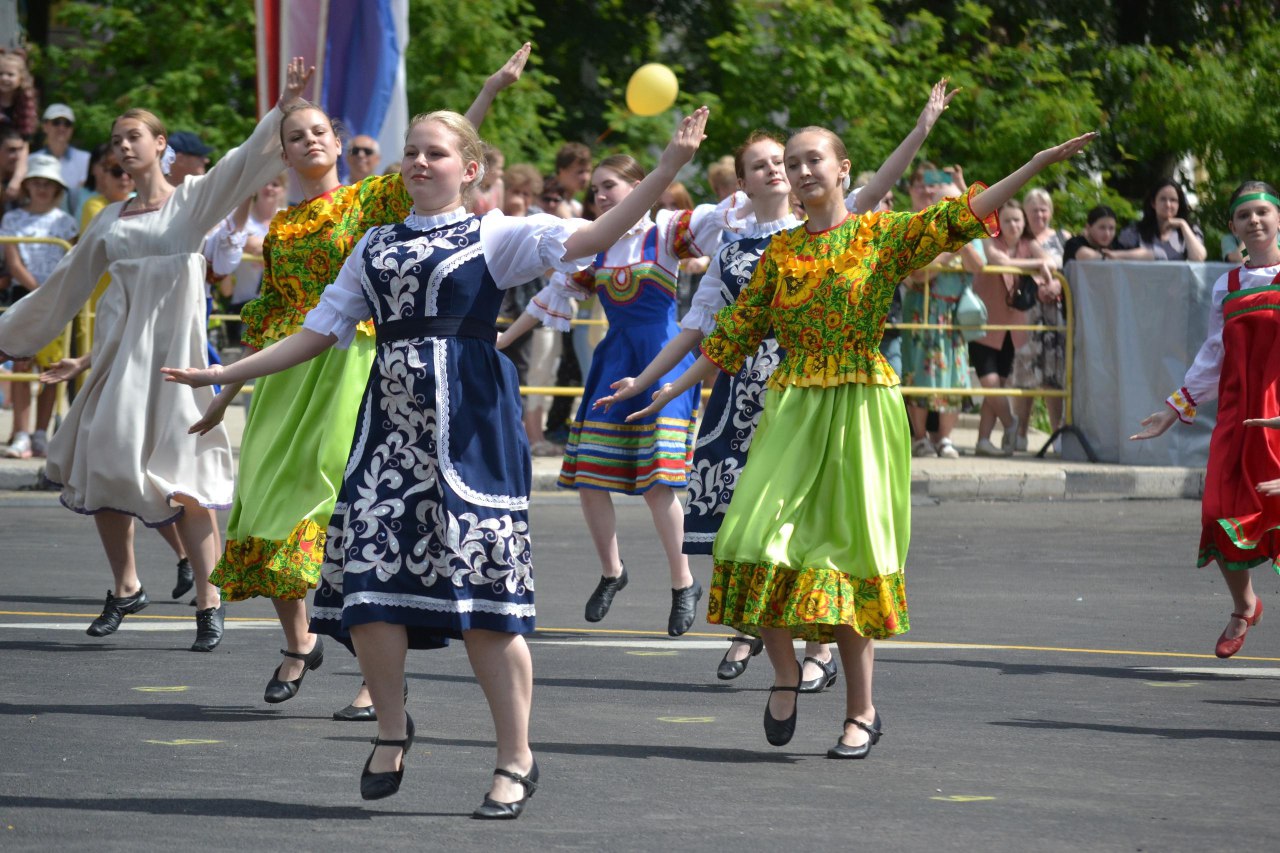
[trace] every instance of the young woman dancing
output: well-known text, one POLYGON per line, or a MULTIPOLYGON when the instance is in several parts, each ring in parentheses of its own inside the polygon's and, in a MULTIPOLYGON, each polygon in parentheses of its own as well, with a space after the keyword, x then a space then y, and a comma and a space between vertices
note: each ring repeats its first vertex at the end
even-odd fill
POLYGON ((280 117, 298 97, 312 73, 296 58, 289 66, 279 106, 267 113, 244 144, 228 153, 207 175, 187 180, 176 188, 167 181, 161 164, 167 148, 165 128, 153 114, 141 109, 126 110, 112 125, 112 146, 138 193, 127 201, 106 207, 43 286, 0 316, 0 357, 30 355, 58 334, 87 300, 103 273, 111 273, 111 282, 97 305, 96 335, 91 355, 94 368, 50 444, 46 476, 62 485, 62 503, 72 510, 93 515, 115 580, 101 614, 87 629, 91 637, 112 634, 125 616, 147 607, 148 599, 137 573, 131 538, 135 518, 152 527, 175 523, 195 575, 197 602, 195 651, 211 651, 221 641, 224 612, 217 589, 208 580, 219 551, 215 509, 229 507, 232 497, 232 457, 227 433, 220 427, 194 437, 179 425, 198 419, 214 395, 158 382, 160 364, 205 360, 205 262, 201 254, 205 236, 230 210, 278 171, 280 117))
MULTIPOLYGON (((584 609, 587 622, 601 621, 628 580, 617 542, 617 524, 611 493, 644 495, 669 566, 672 598, 667 629, 671 636, 683 635, 693 623, 703 591, 690 572, 687 556, 682 552, 683 512, 674 490, 686 487, 699 401, 698 389, 692 389, 644 421, 625 423, 626 417, 644 404, 626 404, 604 413, 592 412, 592 400, 605 395, 613 378, 639 373, 679 331, 676 321, 677 276, 680 259, 701 257, 718 247, 731 213, 742 214, 741 201, 731 197, 717 205, 701 205, 692 210, 660 210, 637 223, 619 242, 600 254, 590 269, 571 277, 558 276, 532 300, 528 308, 500 338, 499 349, 541 321, 562 331, 568 330, 573 295, 599 294, 610 328, 593 353, 577 415, 571 425, 558 485, 578 492, 584 516, 603 572, 584 609)), ((607 212, 628 198, 646 177, 643 168, 627 154, 606 157, 593 172, 590 191, 598 211, 607 212)), ((693 361, 687 353, 677 366, 682 369, 693 361)))
POLYGON ((794 134, 786 144, 784 165, 809 217, 807 224, 774 237, 735 304, 723 310, 694 367, 655 394, 652 406, 634 415, 641 419, 721 369, 733 375, 772 328, 784 353, 770 379, 764 409, 744 469, 714 544, 715 566, 707 620, 762 637, 776 676, 764 717, 765 736, 773 745, 787 744, 794 733, 801 672, 791 638, 837 643, 846 672, 845 731, 827 755, 834 758, 864 758, 883 731, 872 699, 873 639, 900 634, 909 628, 903 577, 910 527, 910 435, 898 380, 877 349, 894 289, 910 272, 986 233, 999 231, 994 212, 1037 172, 1078 152, 1092 137, 1091 133, 1037 154, 1030 162, 989 189, 971 186, 967 199, 947 199, 918 213, 848 214, 840 189, 850 166, 842 141, 828 129, 808 127, 794 134))
POLYGON ((507 217, 497 210, 479 218, 467 213, 463 203, 482 175, 483 147, 472 125, 457 113, 437 112, 414 118, 407 136, 400 172, 415 205, 404 224, 371 229, 358 244, 299 332, 229 367, 164 370, 171 380, 199 386, 244 380, 285 369, 355 339, 357 324, 373 319, 378 344, 340 497, 328 532, 322 585, 317 593, 316 621, 349 631, 378 712, 378 736, 361 778, 362 797, 375 800, 398 792, 414 731, 401 695, 406 649, 434 647, 460 636, 490 706, 497 734, 497 761, 491 788, 475 818, 518 818, 536 787, 539 773, 527 740, 533 668, 523 636, 534 628, 533 580, 527 514, 532 462, 522 423, 516 370, 493 346, 503 289, 523 284, 548 268, 574 272, 611 245, 653 204, 702 140, 706 108, 683 120, 655 170, 632 194, 590 224, 546 215, 507 217))
MULTIPOLYGON (((690 310, 680 322, 681 330, 636 378, 626 377, 612 383, 613 394, 595 401, 595 406, 607 409, 619 402, 656 388, 660 379, 678 367, 715 328, 717 313, 735 300, 751 278, 773 235, 800 225, 790 206, 791 186, 785 174, 782 142, 757 130, 735 154, 734 163, 739 185, 753 205, 755 220, 745 234, 724 246, 715 256, 694 297, 690 310)), ((770 334, 729 381, 715 383, 701 425, 693 461, 685 511, 683 553, 712 555, 712 546, 742 470, 763 409, 766 384, 781 357, 777 340, 770 334)), ((945 79, 935 85, 915 127, 863 188, 846 198, 846 207, 861 215, 873 209, 907 167, 957 90, 947 92, 945 79)), ((806 645, 802 692, 821 692, 836 681, 837 669, 829 649, 817 642, 806 645)), ((741 675, 751 657, 762 651, 762 640, 737 633, 717 669, 718 678, 728 681, 741 675)))
MULTIPOLYGON (((296 695, 307 671, 320 668, 324 645, 310 630, 304 597, 318 584, 328 521, 333 512, 376 347, 371 327, 362 324, 349 348, 328 349, 317 357, 257 381, 242 437, 239 479, 227 530, 228 541, 211 579, 226 600, 235 601, 261 596, 271 598, 286 638, 281 660, 265 687, 264 702, 281 703, 296 695)), ((316 106, 302 101, 288 108, 280 128, 284 164, 293 171, 307 199, 274 217, 265 240, 262 294, 243 308, 242 341, 251 349, 261 349, 298 331, 308 311, 314 308, 361 236, 371 227, 402 222, 413 204, 399 176, 371 176, 351 186, 342 186, 337 169, 343 145, 330 118, 316 106)), ((478 126, 496 94, 519 79, 531 48, 526 43, 488 80, 467 115, 478 126)), ((243 386, 238 382, 224 387, 192 432, 203 432, 218 423, 243 386)), ((365 684, 351 703, 333 714, 335 720, 356 721, 377 719, 365 684)))
POLYGON ((1217 657, 1229 658, 1242 648, 1249 628, 1260 621, 1264 605, 1254 592, 1249 569, 1265 562, 1280 571, 1280 436, 1269 430, 1250 430, 1244 426, 1280 427, 1280 410, 1274 389, 1280 384, 1280 353, 1275 344, 1280 331, 1280 193, 1263 181, 1245 181, 1235 190, 1229 203, 1230 231, 1248 252, 1245 264, 1220 277, 1213 287, 1207 338, 1179 388, 1166 400, 1167 406, 1142 421, 1143 430, 1130 438, 1141 441, 1159 436, 1177 422, 1193 423, 1198 406, 1218 398, 1218 415, 1211 437, 1202 508, 1202 527, 1197 567, 1216 562, 1233 600, 1234 610, 1214 649, 1217 657))

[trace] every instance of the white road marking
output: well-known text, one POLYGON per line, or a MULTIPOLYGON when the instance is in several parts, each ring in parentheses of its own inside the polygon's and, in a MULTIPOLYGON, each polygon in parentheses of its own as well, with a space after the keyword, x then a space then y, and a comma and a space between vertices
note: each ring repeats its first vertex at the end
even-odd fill
POLYGON ((1280 678, 1280 668, 1274 667, 1256 667, 1225 665, 1216 667, 1135 667, 1135 671, 1142 672, 1196 676, 1255 678, 1280 678))

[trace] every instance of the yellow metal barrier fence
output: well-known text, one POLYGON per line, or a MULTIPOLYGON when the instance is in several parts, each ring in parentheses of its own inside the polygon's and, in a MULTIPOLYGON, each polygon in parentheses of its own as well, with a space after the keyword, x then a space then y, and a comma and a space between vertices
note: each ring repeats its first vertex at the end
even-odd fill
MULTIPOLYGON (((28 237, 0 236, 0 252, 5 244, 50 244, 60 246, 66 253, 71 250, 72 244, 62 239, 49 237, 28 237)), ((59 423, 67 408, 66 383, 58 383, 54 410, 55 424, 59 423)), ((0 381, 13 382, 32 382, 39 381, 39 373, 29 372, 16 372, 7 374, 0 374, 0 381)), ((63 352, 66 357, 71 354, 74 327, 79 318, 66 326, 62 338, 63 352)), ((87 305, 80 314, 87 315, 87 305)), ((0 313, 6 311, 8 307, 0 307, 0 313)), ((9 287, 13 288, 14 284, 11 278, 9 287)), ((32 405, 34 412, 35 404, 34 398, 32 405)))
MULTIPOLYGON (((964 326, 953 324, 907 323, 886 323, 886 327, 905 332, 950 330, 955 331, 1024 331, 1037 332, 1054 331, 1065 333, 1065 367, 1063 389, 1033 389, 966 387, 946 388, 901 386, 903 396, 965 396, 976 397, 997 396, 1014 398, 1035 397, 1064 399, 1063 424, 1055 427, 1051 436, 1036 455, 1042 458, 1055 440, 1067 432, 1077 438, 1090 461, 1098 461, 1085 436, 1073 425, 1071 391, 1073 378, 1074 334, 1074 309, 1069 283, 1060 270, 1054 274, 1062 286, 1063 325, 1054 326, 1025 324, 987 324, 980 326, 964 326)), ((520 393, 526 395, 578 397, 584 392, 583 387, 520 386, 520 393)), ((981 273, 1023 275, 1026 270, 1010 266, 985 265, 981 273)), ((608 326, 607 319, 570 319, 572 326, 608 326)), ((927 275, 944 272, 962 272, 959 266, 931 266, 924 269, 927 275)), ((222 321, 237 321, 241 318, 236 314, 215 313, 208 319, 222 321)), ((926 277, 922 314, 927 317, 931 283, 926 277)), ((16 374, 9 378, 18 381, 39 379, 37 374, 16 374)), ((86 308, 78 320, 88 330, 87 318, 92 316, 86 308)), ((55 242, 70 247, 64 241, 39 238, 30 242, 55 242)), ((81 343, 84 352, 90 351, 91 339, 81 343)), ((0 238, 0 242, 22 241, 26 238, 0 238)), ((246 385, 240 393, 247 394, 253 391, 253 385, 246 385)), ((65 400, 65 394, 59 401, 60 413, 65 400)), ((708 389, 703 391, 704 400, 711 393, 708 389)), ((510 322, 499 320, 500 325, 510 322)))

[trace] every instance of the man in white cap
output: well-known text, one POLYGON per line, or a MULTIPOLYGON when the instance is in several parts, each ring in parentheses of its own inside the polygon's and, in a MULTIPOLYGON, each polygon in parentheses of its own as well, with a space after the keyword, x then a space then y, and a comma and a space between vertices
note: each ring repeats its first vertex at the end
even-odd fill
POLYGON ((61 103, 53 103, 48 106, 42 115, 42 128, 45 140, 45 147, 36 153, 51 155, 59 162, 66 187, 74 191, 83 185, 88 175, 90 153, 70 145, 74 130, 75 116, 73 111, 68 105, 61 103))

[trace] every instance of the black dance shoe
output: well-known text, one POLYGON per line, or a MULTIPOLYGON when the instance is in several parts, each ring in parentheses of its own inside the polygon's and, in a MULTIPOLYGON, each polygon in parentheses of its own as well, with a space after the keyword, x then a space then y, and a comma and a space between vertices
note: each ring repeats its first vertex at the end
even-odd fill
POLYGON ((825 662, 807 655, 804 659, 805 663, 812 662, 818 665, 822 672, 818 677, 808 680, 802 680, 798 690, 802 693, 820 693, 834 684, 838 679, 837 667, 834 656, 825 662))
POLYGON ((798 706, 799 684, 794 687, 781 687, 775 686, 770 688, 770 696, 776 692, 797 692, 796 703, 791 715, 786 720, 777 720, 771 716, 768 701, 764 714, 764 727, 766 738, 771 745, 778 746, 783 746, 790 742, 794 734, 798 715, 798 706))
POLYGON ((696 617, 698 602, 703 594, 703 587, 695 580, 690 586, 680 589, 672 589, 672 601, 668 625, 668 634, 673 637, 682 635, 687 632, 692 625, 696 617))
POLYGON ((514 820, 520 816, 529 800, 536 791, 539 777, 539 769, 535 760, 529 773, 525 775, 500 768, 495 769, 494 774, 506 777, 522 785, 526 794, 519 800, 507 803, 499 802, 486 795, 481 806, 473 812, 472 818, 483 820, 514 820))
POLYGON ((132 596, 118 598, 108 591, 101 615, 91 623, 86 632, 89 636, 102 637, 114 633, 118 628, 124 616, 144 609, 149 603, 149 599, 142 587, 132 596))
POLYGON ((402 748, 400 767, 394 771, 372 773, 369 769, 373 755, 372 751, 362 772, 360 786, 361 797, 365 800, 374 800, 392 796, 398 792, 404 775, 404 763, 414 738, 415 730, 412 719, 406 712, 406 735, 405 739, 385 740, 376 737, 370 740, 375 749, 379 746, 396 746, 402 748))
POLYGON ((733 643, 742 643, 748 645, 750 649, 749 657, 738 660, 728 660, 728 651, 718 666, 717 677, 721 680, 733 680, 740 676, 746 669, 750 658, 758 655, 764 649, 763 639, 741 636, 730 637, 731 651, 733 643))
POLYGON ((181 597, 192 589, 194 585, 194 579, 193 570, 188 558, 183 557, 177 564, 177 577, 175 585, 171 593, 172 599, 177 599, 181 597))
POLYGON ((225 603, 216 608, 209 608, 197 611, 195 615, 197 630, 196 638, 189 650, 197 652, 211 652, 221 641, 224 633, 225 603))
MULTIPOLYGON (((373 705, 365 706, 357 706, 350 704, 332 714, 334 721, 377 721, 376 711, 373 705)), ((406 704, 409 692, 406 678, 403 694, 406 704)), ((366 686, 363 681, 361 687, 366 686)))
POLYGON ((872 747, 878 742, 882 735, 882 725, 880 716, 877 710, 871 724, 852 718, 845 719, 844 726, 853 725, 864 730, 869 736, 867 743, 857 746, 849 746, 843 743, 842 736, 832 748, 828 750, 826 757, 836 759, 861 759, 866 758, 872 747))
POLYGON ((280 666, 277 667, 264 692, 264 701, 268 703, 277 704, 292 698, 297 694, 307 671, 312 670, 318 670, 322 664, 324 656, 322 639, 318 635, 313 649, 308 653, 297 653, 282 649, 281 654, 288 658, 304 661, 304 665, 301 673, 296 679, 288 681, 279 680, 280 666))
POLYGON ((585 606, 585 620, 589 622, 600 622, 608 612, 617 593, 627 586, 628 577, 624 564, 619 577, 612 577, 602 576, 596 587, 585 606))

